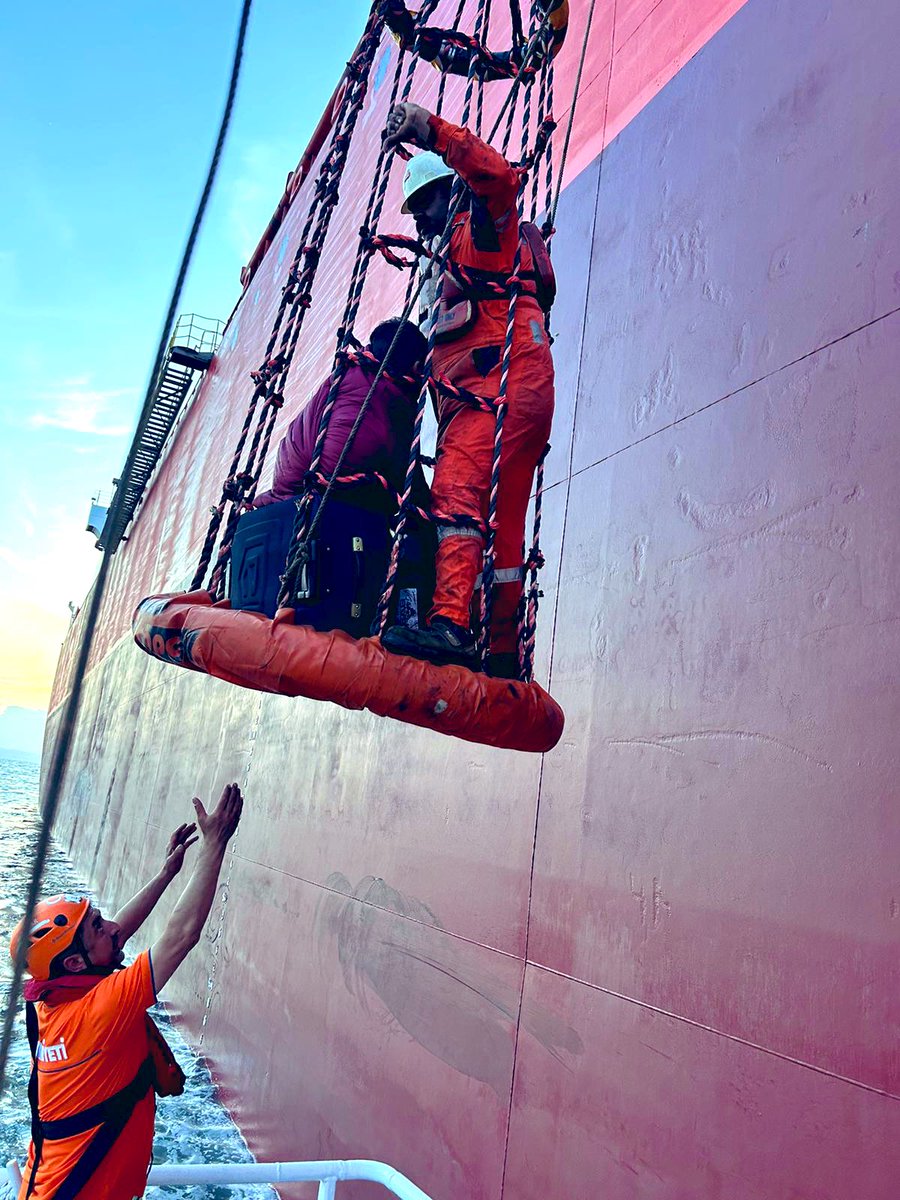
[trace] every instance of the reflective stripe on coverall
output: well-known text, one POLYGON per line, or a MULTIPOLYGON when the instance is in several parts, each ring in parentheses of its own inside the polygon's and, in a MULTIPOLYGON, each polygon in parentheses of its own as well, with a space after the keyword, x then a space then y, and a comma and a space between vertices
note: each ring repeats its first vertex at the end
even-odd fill
MULTIPOLYGON (((517 612, 522 590, 525 521, 536 466, 549 438, 554 406, 554 372, 542 310, 533 296, 524 292, 517 300, 502 440, 495 545, 495 568, 498 573, 491 632, 491 652, 515 652, 517 639, 517 612)), ((472 210, 456 214, 449 250, 449 260, 461 266, 511 274, 519 241, 517 203, 520 175, 500 154, 467 130, 432 115, 433 149, 456 171, 476 198, 472 210)), ((446 516, 487 520, 495 424, 494 416, 442 396, 437 400, 439 428, 436 465, 431 492, 433 510, 446 516)), ((451 383, 491 400, 498 396, 509 301, 505 298, 478 301, 478 317, 473 327, 457 339, 434 347, 433 370, 451 383)), ((477 531, 458 525, 438 524, 437 582, 431 617, 442 616, 467 629, 470 624, 470 605, 483 557, 483 539, 477 531)), ((523 248, 522 271, 533 269, 528 250, 523 248)))

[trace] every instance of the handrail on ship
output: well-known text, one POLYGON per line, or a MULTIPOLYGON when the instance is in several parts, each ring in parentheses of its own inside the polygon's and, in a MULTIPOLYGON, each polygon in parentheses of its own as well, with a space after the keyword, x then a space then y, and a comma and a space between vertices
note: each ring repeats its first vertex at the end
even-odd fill
MULTIPOLYGON (((317 1200, 335 1200, 336 1183, 343 1181, 367 1181, 380 1184, 399 1200, 432 1200, 399 1171, 387 1164, 375 1160, 355 1159, 271 1163, 158 1165, 151 1167, 148 1179, 149 1186, 188 1186, 215 1184, 224 1186, 269 1183, 315 1182, 319 1184, 317 1200)), ((14 1159, 7 1164, 7 1175, 14 1194, 18 1194, 22 1179, 18 1161, 14 1159)))

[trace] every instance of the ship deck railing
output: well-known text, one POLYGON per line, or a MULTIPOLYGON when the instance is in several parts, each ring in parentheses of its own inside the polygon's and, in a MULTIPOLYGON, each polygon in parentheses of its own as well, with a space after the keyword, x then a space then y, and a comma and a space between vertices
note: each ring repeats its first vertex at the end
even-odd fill
MULTIPOLYGON (((366 1181, 379 1184, 399 1200, 432 1200, 398 1170, 382 1162, 365 1159, 268 1163, 186 1164, 159 1164, 151 1167, 147 1186, 172 1187, 185 1187, 205 1185, 232 1186, 305 1182, 319 1183, 317 1200, 336 1200, 336 1189, 339 1182, 366 1181)), ((23 1180, 17 1159, 7 1164, 7 1175, 15 1196, 23 1180)))

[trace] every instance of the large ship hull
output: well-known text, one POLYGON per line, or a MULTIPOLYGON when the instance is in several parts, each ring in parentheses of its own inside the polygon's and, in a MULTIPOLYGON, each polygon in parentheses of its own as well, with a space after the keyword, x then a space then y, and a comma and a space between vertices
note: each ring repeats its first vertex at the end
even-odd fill
MULTIPOLYGON (((248 1144, 261 1159, 365 1156, 392 1162, 438 1200, 719 1200, 895 1200, 900 1177, 898 712, 897 379, 900 372, 898 10, 894 2, 620 2, 597 7, 553 248, 561 288, 556 310, 557 409, 544 506, 546 568, 537 671, 568 714, 562 744, 544 758, 486 749, 323 704, 255 694, 153 662, 132 645, 127 624, 139 597, 186 584, 240 424, 310 193, 307 179, 250 278, 212 370, 181 424, 113 568, 68 772, 57 831, 106 898, 121 899, 158 858, 167 831, 185 817, 188 799, 239 778, 248 806, 209 937, 171 984, 171 1003, 208 1056, 248 1144)), ((327 369, 395 49, 383 47, 287 399, 287 420, 327 369)), ((557 108, 565 120, 587 6, 578 0, 557 76, 557 108)), ((403 282, 377 268, 359 327, 396 308, 403 282)), ((61 659, 47 735, 52 742, 68 683, 77 622, 61 659)))

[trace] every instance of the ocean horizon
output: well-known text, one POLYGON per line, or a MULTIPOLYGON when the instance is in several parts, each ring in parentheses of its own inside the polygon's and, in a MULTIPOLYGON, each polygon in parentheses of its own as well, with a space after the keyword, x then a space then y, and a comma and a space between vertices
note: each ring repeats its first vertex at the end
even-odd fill
POLYGON ((37 752, 7 747, 0 747, 0 760, 31 763, 39 767, 41 760, 41 754, 37 752))

